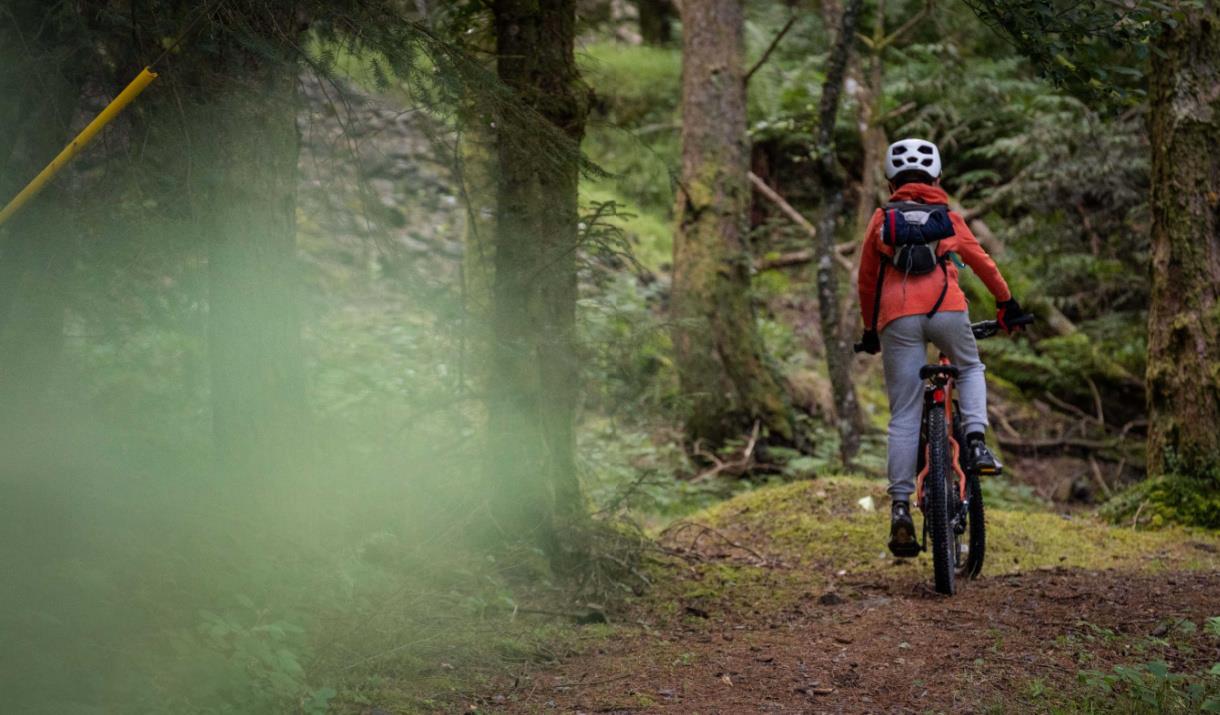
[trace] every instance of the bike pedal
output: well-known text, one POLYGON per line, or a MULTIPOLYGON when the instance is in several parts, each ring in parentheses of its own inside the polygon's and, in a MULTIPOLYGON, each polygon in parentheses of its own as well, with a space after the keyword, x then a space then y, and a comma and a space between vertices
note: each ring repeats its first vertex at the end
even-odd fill
POLYGON ((997 468, 986 467, 984 468, 979 468, 977 473, 981 476, 998 476, 1002 474, 1002 468, 997 468))
POLYGON ((922 549, 920 545, 916 542, 904 543, 900 544, 891 542, 889 548, 893 556, 900 558, 915 558, 921 553, 922 549))
POLYGON ((913 559, 924 549, 920 549, 918 544, 889 544, 889 552, 899 559, 913 559))

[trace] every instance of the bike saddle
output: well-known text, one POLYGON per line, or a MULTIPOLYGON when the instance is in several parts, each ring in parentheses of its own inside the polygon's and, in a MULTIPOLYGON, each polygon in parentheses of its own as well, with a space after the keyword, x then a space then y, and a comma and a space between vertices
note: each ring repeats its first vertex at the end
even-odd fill
POLYGON ((931 364, 923 366, 920 370, 919 375, 921 379, 925 380, 935 375, 942 375, 956 379, 959 374, 959 369, 954 365, 931 364))

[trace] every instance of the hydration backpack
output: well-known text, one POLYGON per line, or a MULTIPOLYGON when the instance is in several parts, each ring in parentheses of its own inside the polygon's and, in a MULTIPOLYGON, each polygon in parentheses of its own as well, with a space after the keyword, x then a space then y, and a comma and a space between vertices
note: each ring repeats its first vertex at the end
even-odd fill
POLYGON ((947 264, 951 257, 950 252, 938 256, 937 249, 940 241, 953 236, 955 232, 945 204, 923 204, 912 202, 891 202, 882 207, 883 215, 881 238, 884 244, 894 249, 893 258, 887 262, 883 261, 878 272, 872 327, 876 330, 880 310, 883 286, 887 263, 906 276, 917 276, 933 272, 939 265, 944 275, 945 283, 940 295, 927 317, 931 318, 939 309, 947 294, 949 282, 947 264))
POLYGON ((908 275, 921 275, 932 272, 939 265, 943 265, 944 257, 938 257, 937 248, 939 241, 952 236, 954 232, 947 206, 940 204, 922 204, 911 202, 893 202, 885 204, 881 235, 883 242, 894 249, 892 263, 897 270, 908 275))

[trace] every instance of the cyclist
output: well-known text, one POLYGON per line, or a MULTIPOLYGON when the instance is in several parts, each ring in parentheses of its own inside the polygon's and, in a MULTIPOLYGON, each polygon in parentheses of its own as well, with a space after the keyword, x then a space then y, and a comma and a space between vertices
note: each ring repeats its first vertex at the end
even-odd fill
POLYGON ((947 210, 948 196, 941 186, 941 157, 934 143, 918 139, 905 139, 889 145, 885 157, 885 171, 892 195, 886 207, 875 212, 864 236, 858 282, 858 290, 865 328, 861 347, 872 355, 883 351, 884 375, 891 413, 888 431, 888 490, 892 500, 890 550, 907 554, 915 543, 915 528, 910 512, 910 500, 915 488, 922 403, 921 367, 927 363, 927 342, 933 342, 960 370, 957 383, 966 443, 963 447, 968 465, 982 473, 997 473, 1002 466, 983 441, 988 424, 984 371, 969 321, 966 298, 959 284, 955 254, 978 275, 996 300, 998 323, 1009 334, 1017 329, 1007 323, 1023 313, 1000 272, 958 213, 947 210), (911 259, 902 251, 903 245, 926 245, 927 265, 918 272, 904 261, 911 259), (901 210, 926 208, 913 214, 901 210))

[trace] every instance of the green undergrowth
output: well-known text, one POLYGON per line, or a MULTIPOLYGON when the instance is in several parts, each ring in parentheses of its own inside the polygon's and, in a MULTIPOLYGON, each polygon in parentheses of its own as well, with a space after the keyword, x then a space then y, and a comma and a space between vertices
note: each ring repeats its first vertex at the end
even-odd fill
POLYGON ((1103 507, 1101 514, 1116 524, 1120 524, 1158 528, 1168 524, 1181 524, 1215 529, 1220 528, 1220 495, 1214 490, 1215 478, 1199 479, 1174 475, 1170 475, 1140 482, 1116 496, 1103 507))
POLYGON ((1019 691, 985 708, 985 712, 1001 713, 1014 711, 1052 713, 1119 713, 1137 715, 1220 712, 1220 663, 1215 662, 1215 649, 1220 643, 1220 616, 1213 616, 1200 623, 1184 618, 1166 618, 1149 634, 1124 633, 1085 621, 1078 621, 1054 639, 1052 649, 1070 654, 1077 667, 1074 677, 1053 679, 1041 676, 1030 677, 1019 691), (1123 663, 1114 663, 1113 653, 1122 653, 1123 663))

